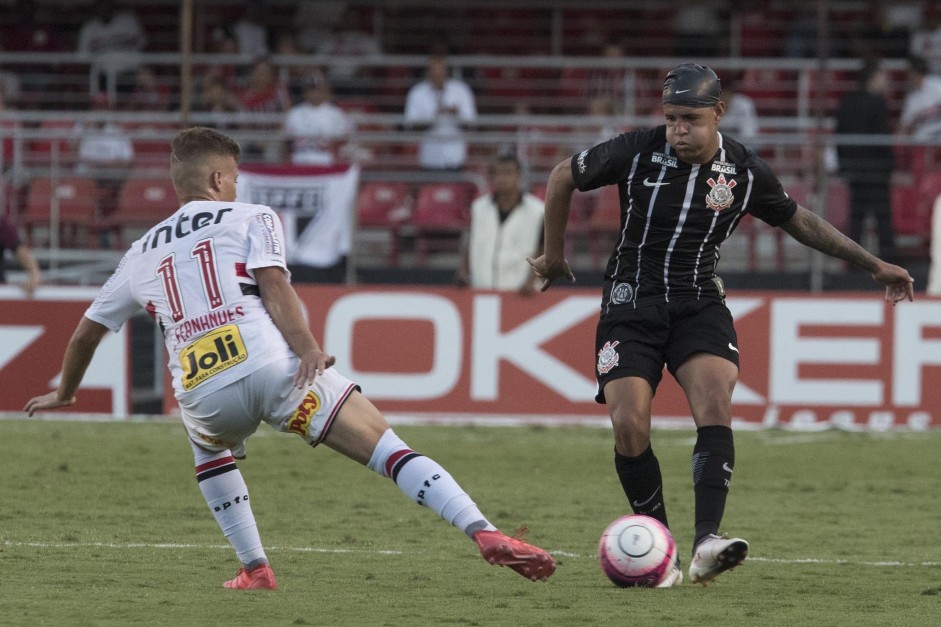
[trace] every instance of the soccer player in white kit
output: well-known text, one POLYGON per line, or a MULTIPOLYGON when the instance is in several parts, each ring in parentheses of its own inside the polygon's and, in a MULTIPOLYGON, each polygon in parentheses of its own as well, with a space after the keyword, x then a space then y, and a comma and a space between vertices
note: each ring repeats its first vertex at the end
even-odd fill
POLYGON ((262 546, 244 480, 234 461, 245 457, 244 443, 262 421, 281 431, 297 433, 312 446, 322 443, 390 479, 412 500, 431 509, 473 539, 488 563, 509 567, 531 580, 546 580, 555 570, 555 561, 546 551, 497 531, 448 472, 432 460, 411 450, 391 429, 381 413, 360 392, 356 385, 330 368, 336 359, 324 352, 306 326, 285 265, 284 236, 279 218, 269 207, 235 202, 240 148, 232 139, 213 129, 197 127, 179 133, 172 142, 171 177, 182 207, 135 242, 78 324, 65 353, 58 390, 32 399, 24 406, 27 413, 73 405, 75 393, 99 342, 108 330, 116 331, 143 306, 153 317, 164 333, 175 394, 195 457, 196 477, 202 494, 242 564, 236 576, 223 586, 238 589, 276 589, 277 583, 262 546))

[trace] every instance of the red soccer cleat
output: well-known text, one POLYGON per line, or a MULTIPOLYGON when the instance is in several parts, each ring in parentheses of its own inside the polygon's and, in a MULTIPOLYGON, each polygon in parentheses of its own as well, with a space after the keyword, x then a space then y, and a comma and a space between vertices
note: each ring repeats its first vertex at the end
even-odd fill
POLYGON ((523 576, 533 581, 548 579, 554 573, 556 566, 555 561, 549 553, 542 549, 524 542, 521 537, 527 531, 523 528, 512 537, 507 536, 498 530, 490 531, 479 531, 473 534, 473 539, 477 544, 484 559, 490 564, 502 566, 507 566, 523 576))
POLYGON ((273 571, 269 564, 263 564, 250 570, 243 567, 239 569, 234 579, 227 581, 223 584, 224 588, 230 589, 253 590, 277 590, 277 582, 273 571))

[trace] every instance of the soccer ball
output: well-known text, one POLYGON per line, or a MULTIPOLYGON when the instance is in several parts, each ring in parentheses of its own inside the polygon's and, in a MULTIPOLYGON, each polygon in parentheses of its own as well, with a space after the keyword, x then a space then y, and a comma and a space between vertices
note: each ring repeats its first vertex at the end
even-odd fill
POLYGON ((613 583, 620 587, 656 587, 671 573, 677 562, 677 550, 675 541, 669 530, 656 519, 641 515, 628 515, 616 519, 604 530, 599 543, 599 557, 602 570, 613 583))

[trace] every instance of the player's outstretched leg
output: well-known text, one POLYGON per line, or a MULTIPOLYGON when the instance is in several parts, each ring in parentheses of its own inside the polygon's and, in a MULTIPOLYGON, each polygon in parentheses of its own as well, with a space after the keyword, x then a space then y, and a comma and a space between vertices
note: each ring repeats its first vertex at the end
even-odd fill
POLYGON ((411 450, 391 429, 387 429, 380 438, 368 463, 368 467, 382 476, 390 477, 407 496, 420 505, 430 508, 446 521, 459 528, 476 542, 485 560, 494 565, 506 566, 525 577, 534 581, 547 579, 555 571, 555 561, 547 552, 516 537, 506 536, 487 520, 470 497, 444 468, 433 460, 411 450))
POLYGON ((714 534, 710 534, 704 538, 696 545, 689 569, 691 583, 700 583, 705 585, 712 581, 721 573, 732 570, 746 559, 749 546, 745 540, 738 538, 724 538, 714 534))
POLYGON ((235 589, 265 589, 272 590, 277 588, 276 580, 263 549, 253 513, 250 506, 247 488, 230 450, 215 453, 203 450, 191 442, 195 457, 196 477, 201 491, 220 528, 235 550, 242 565, 235 578, 224 583, 224 587, 235 589))

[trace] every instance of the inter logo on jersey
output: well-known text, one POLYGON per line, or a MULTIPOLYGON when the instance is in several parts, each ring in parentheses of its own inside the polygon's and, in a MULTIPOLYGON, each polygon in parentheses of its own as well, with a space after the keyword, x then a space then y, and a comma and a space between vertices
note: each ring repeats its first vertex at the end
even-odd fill
POLYGON ((240 334, 238 326, 233 324, 221 327, 207 333, 181 351, 179 355, 180 362, 183 372, 182 385, 185 391, 190 391, 202 382, 219 373, 246 360, 248 356, 246 348, 240 334))
POLYGON ((717 181, 711 178, 706 181, 711 188, 706 197, 706 205, 711 209, 718 212, 731 206, 735 200, 731 190, 738 184, 735 180, 726 181, 724 174, 720 174, 717 181))

